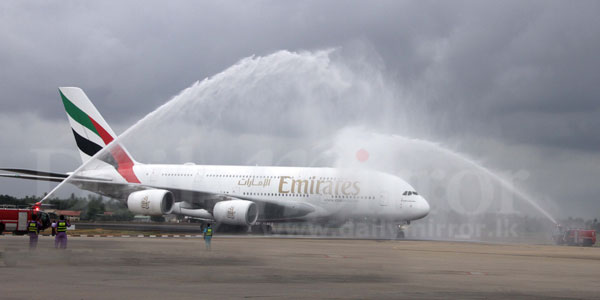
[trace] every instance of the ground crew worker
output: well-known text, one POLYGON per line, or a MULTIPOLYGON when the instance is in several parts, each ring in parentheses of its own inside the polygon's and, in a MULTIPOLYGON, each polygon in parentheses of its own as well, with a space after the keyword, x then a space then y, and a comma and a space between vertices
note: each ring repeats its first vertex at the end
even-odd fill
POLYGON ((52 230, 51 234, 53 237, 56 236, 56 220, 53 220, 51 226, 51 230, 52 230))
POLYGON ((60 246, 61 249, 66 249, 67 247, 67 233, 66 235, 67 227, 71 226, 69 222, 65 219, 64 215, 60 215, 59 220, 59 221, 52 225, 56 230, 55 244, 55 248, 58 248, 60 246))
POLYGON ((37 247, 39 231, 41 226, 41 223, 36 219, 38 219, 36 214, 32 214, 31 219, 28 224, 29 244, 29 249, 34 251, 37 247))
POLYGON ((210 251, 211 249, 211 241, 213 234, 213 230, 210 223, 208 223, 206 228, 205 228, 203 232, 204 234, 204 238, 206 246, 206 250, 210 251))

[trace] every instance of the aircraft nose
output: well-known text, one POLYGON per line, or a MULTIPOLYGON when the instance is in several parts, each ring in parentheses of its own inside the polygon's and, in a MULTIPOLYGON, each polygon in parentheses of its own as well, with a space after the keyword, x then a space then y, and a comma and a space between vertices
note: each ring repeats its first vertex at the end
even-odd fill
POLYGON ((416 206, 415 212, 417 216, 417 219, 423 218, 429 214, 430 210, 430 206, 428 202, 422 197, 419 197, 419 199, 416 206))

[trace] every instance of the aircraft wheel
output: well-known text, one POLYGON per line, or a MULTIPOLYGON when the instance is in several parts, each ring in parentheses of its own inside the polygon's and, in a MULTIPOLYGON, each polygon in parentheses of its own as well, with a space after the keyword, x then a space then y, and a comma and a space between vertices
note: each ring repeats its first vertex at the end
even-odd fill
POLYGON ((261 234, 268 235, 272 234, 272 226, 270 225, 263 224, 259 225, 253 225, 251 228, 251 232, 254 234, 261 234))
POLYGON ((405 234, 404 231, 400 230, 399 232, 398 230, 397 237, 395 238, 399 239, 403 239, 405 238, 405 234))
POLYGON ((245 226, 230 225, 224 224, 217 224, 213 230, 217 233, 233 233, 235 234, 246 233, 249 227, 245 226))

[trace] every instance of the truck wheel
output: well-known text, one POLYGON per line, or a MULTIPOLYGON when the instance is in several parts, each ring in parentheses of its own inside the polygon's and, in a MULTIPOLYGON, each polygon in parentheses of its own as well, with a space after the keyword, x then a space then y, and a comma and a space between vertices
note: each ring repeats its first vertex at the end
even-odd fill
POLYGON ((0 223, 0 235, 2 235, 5 229, 5 225, 4 223, 0 223))

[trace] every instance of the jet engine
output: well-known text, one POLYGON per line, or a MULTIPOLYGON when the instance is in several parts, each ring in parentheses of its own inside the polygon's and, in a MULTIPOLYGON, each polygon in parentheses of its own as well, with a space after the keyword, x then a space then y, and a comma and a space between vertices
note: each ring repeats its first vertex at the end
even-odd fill
POLYGON ((174 196, 169 190, 153 189, 151 190, 144 190, 131 193, 128 197, 127 202, 128 209, 135 214, 154 216, 160 216, 171 213, 174 203, 174 196))
POLYGON ((258 217, 258 211, 257 206, 254 202, 245 200, 230 200, 226 201, 223 201, 216 203, 213 209, 213 214, 214 218, 217 222, 229 225, 247 226, 252 225, 255 223, 258 217))

